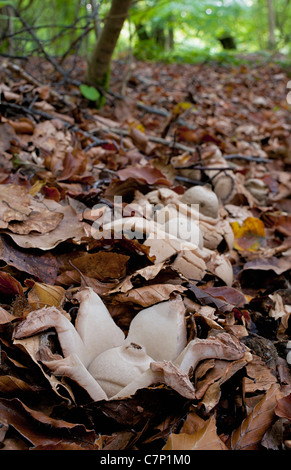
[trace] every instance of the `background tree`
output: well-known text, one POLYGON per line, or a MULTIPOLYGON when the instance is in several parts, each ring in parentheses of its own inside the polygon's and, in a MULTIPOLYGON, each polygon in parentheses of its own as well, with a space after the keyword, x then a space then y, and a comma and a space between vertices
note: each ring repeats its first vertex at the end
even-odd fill
POLYGON ((198 62, 209 60, 235 61, 250 53, 263 52, 260 57, 268 57, 278 52, 285 55, 286 61, 291 57, 291 0, 189 0, 134 0, 88 0, 0 0, 0 54, 10 57, 18 56, 22 60, 29 60, 32 56, 43 57, 50 62, 58 73, 64 76, 64 82, 71 80, 75 76, 83 80, 80 76, 80 69, 75 64, 82 62, 82 71, 88 62, 86 79, 95 85, 104 84, 109 76, 110 64, 113 58, 121 59, 128 62, 133 58, 140 60, 161 60, 171 62, 198 62), (236 49, 225 50, 230 45, 225 43, 226 37, 232 41, 231 47, 236 49), (129 14, 130 21, 126 21, 129 14))
POLYGON ((121 31, 124 23, 128 15, 132 0, 112 0, 110 11, 105 19, 104 26, 92 54, 91 58, 89 59, 86 76, 89 83, 96 85, 106 86, 110 71, 110 66, 112 57, 121 31))
POLYGON ((275 15, 275 11, 273 5, 273 1, 271 0, 267 0, 268 19, 269 29, 269 39, 268 43, 269 47, 271 50, 275 48, 276 43, 275 34, 276 22, 275 15))

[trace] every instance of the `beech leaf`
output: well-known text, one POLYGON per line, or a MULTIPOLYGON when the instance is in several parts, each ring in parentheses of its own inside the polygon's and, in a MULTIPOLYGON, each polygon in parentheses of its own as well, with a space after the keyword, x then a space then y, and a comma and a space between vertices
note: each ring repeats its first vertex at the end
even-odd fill
POLYGON ((166 178, 162 172, 156 168, 149 166, 128 166, 127 168, 117 171, 117 176, 119 177, 120 181, 124 181, 130 178, 134 178, 136 180, 141 180, 149 185, 160 185, 171 186, 171 184, 166 178))
POLYGON ((243 421, 239 427, 232 432, 231 436, 227 442, 231 450, 259 450, 259 445, 265 433, 272 423, 274 419, 277 402, 280 397, 279 386, 278 384, 272 384, 264 396, 243 421))
POLYGON ((197 431, 192 434, 183 433, 177 434, 171 434, 168 439, 166 444, 162 450, 182 450, 180 451, 188 450, 227 450, 227 448, 223 442, 219 437, 217 433, 216 425, 214 416, 212 416, 205 424, 201 429, 197 431))

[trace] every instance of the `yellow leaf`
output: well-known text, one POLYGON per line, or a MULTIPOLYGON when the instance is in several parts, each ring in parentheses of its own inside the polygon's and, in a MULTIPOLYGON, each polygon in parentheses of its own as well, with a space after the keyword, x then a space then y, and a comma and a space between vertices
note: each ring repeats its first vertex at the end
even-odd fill
POLYGON ((37 180, 30 189, 29 192, 29 194, 33 197, 40 191, 45 184, 45 182, 40 180, 37 180))
POLYGON ((184 111, 192 107, 192 104, 188 102, 180 102, 176 104, 173 109, 173 114, 178 115, 182 113, 184 111))
POLYGON ((28 295, 28 301, 30 305, 33 309, 38 309, 42 308, 46 306, 50 306, 61 307, 65 299, 65 290, 60 286, 53 286, 48 284, 42 283, 38 283, 36 282, 33 286, 31 290, 28 295))
POLYGON ((129 124, 129 128, 130 130, 135 129, 136 129, 144 133, 145 131, 145 129, 143 125, 138 121, 133 120, 135 121, 130 121, 129 124))
POLYGON ((264 223, 260 219, 253 217, 249 217, 244 220, 243 224, 241 225, 237 222, 230 223, 234 234, 235 239, 234 244, 234 248, 240 251, 247 251, 251 252, 256 251, 265 243, 265 236, 266 236, 264 223))

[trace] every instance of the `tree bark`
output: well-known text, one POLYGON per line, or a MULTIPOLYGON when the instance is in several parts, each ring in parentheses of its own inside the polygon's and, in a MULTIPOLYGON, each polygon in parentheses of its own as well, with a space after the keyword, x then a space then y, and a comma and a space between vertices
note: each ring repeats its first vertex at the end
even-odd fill
POLYGON ((104 86, 107 76, 109 73, 112 56, 125 20, 126 20, 132 1, 133 0, 112 0, 110 11, 106 19, 100 36, 93 51, 93 53, 88 63, 86 77, 87 81, 93 85, 104 86))
POLYGON ((269 27, 269 47, 271 50, 275 48, 276 43, 275 36, 275 30, 276 24, 275 13, 273 4, 272 0, 267 0, 268 15, 269 27))

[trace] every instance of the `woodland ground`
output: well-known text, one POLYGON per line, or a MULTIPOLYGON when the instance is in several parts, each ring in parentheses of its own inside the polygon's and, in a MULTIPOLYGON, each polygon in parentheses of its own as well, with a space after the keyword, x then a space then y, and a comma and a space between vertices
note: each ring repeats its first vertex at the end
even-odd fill
MULTIPOLYGON (((291 383, 290 366, 286 360, 290 336, 291 202, 291 118, 287 84, 289 79, 285 69, 274 63, 252 63, 237 65, 213 63, 190 65, 116 61, 113 66, 110 87, 104 107, 99 110, 79 92, 78 81, 83 79, 86 63, 73 57, 66 63, 67 77, 59 73, 50 63, 34 58, 24 64, 3 60, 0 65, 1 102, 0 107, 0 238, 0 285, 1 297, 0 320, 0 444, 4 450, 165 450, 169 449, 196 450, 287 450, 291 448, 291 383), (80 385, 63 377, 55 377, 39 360, 41 340, 55 353, 62 354, 55 328, 26 340, 14 340, 15 327, 30 314, 45 306, 53 306, 74 322, 78 305, 73 295, 84 286, 89 286, 103 299, 116 323, 127 333, 132 318, 142 309, 181 296, 185 305, 188 340, 206 339, 213 330, 235 337, 248 351, 240 359, 212 357, 201 362, 189 377, 197 395, 191 399, 183 396, 177 374, 173 378, 174 389, 165 382, 139 390, 132 396, 117 400, 94 402, 80 385), (201 220, 206 254, 203 263, 186 252, 170 252, 159 259, 142 240, 96 240, 93 235, 94 205, 100 204, 113 210, 114 196, 123 196, 123 202, 142 201, 154 190, 170 190, 179 198, 190 186, 207 184, 219 195, 220 207, 217 218, 201 220)), ((166 204, 160 193, 160 204, 166 204)))

